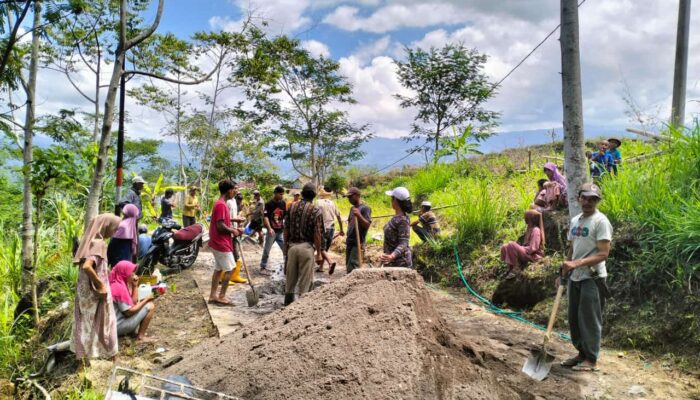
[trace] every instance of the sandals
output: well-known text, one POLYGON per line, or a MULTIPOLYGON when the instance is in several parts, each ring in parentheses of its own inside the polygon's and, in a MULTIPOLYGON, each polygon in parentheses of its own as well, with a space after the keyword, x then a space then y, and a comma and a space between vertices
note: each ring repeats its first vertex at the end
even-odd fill
POLYGON ((331 263, 328 271, 328 275, 332 275, 333 274, 335 270, 336 264, 334 261, 333 263, 331 263))
POLYGON ((580 364, 586 360, 582 357, 578 355, 574 357, 573 357, 561 362, 560 365, 563 367, 572 368, 579 365, 580 364))
POLYGON ((593 372, 598 371, 596 364, 589 361, 584 361, 579 364, 571 367, 572 371, 583 372, 593 372))

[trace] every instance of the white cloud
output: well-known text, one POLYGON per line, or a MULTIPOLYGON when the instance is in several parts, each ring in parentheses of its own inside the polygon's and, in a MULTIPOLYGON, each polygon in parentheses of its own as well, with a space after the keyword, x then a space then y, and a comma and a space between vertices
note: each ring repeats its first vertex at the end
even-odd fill
POLYGON ((327 45, 319 41, 314 40, 301 41, 301 47, 309 52, 312 56, 316 57, 320 57, 329 58, 331 53, 327 45))
MULTIPOLYGON (((233 0, 232 2, 239 8, 244 16, 250 14, 255 18, 254 22, 261 27, 260 19, 264 20, 268 25, 262 28, 269 32, 276 34, 294 32, 306 27, 312 22, 311 18, 305 15, 311 4, 311 0, 233 0)), ((212 29, 220 29, 233 32, 240 31, 243 20, 233 20, 225 16, 215 16, 209 19, 209 24, 212 29)))
POLYGON ((446 3, 425 3, 412 5, 392 4, 381 7, 366 17, 359 16, 360 8, 348 6, 340 6, 331 13, 324 17, 323 22, 348 31, 363 31, 377 33, 383 33, 406 27, 419 28, 433 26, 441 24, 454 24, 467 21, 469 14, 465 9, 446 3))
POLYGON ((391 37, 387 35, 375 41, 360 46, 353 52, 353 56, 358 59, 359 59, 361 63, 366 63, 372 60, 374 57, 387 54, 391 44, 391 37))

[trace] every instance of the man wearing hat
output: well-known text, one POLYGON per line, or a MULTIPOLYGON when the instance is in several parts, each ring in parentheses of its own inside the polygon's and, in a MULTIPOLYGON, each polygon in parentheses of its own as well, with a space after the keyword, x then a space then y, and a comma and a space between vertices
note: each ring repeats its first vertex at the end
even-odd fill
POLYGON ((621 140, 615 138, 608 139, 609 146, 607 152, 611 157, 613 159, 612 170, 615 175, 617 175, 618 166, 622 161, 621 154, 618 148, 622 145, 621 140))
POLYGON ((260 192, 257 190, 253 190, 253 198, 254 202, 252 211, 249 213, 250 217, 249 225, 250 229, 258 235, 258 240, 260 245, 263 245, 264 238, 262 233, 264 214, 265 203, 261 196, 260 192))
POLYGON ((346 266, 348 275, 353 270, 360 267, 359 262, 359 253, 364 247, 366 235, 371 224, 371 209, 365 204, 361 202, 361 193, 359 189, 355 187, 351 187, 345 195, 353 207, 351 209, 348 218, 348 226, 346 240, 346 266), (359 227, 360 244, 357 243, 357 239, 355 220, 357 220, 359 227))
POLYGON ((287 258, 285 273, 286 278, 285 289, 285 306, 295 301, 295 291, 298 285, 298 291, 301 296, 312 288, 314 263, 321 265, 325 256, 323 246, 323 219, 320 209, 312 203, 316 195, 316 186, 312 183, 306 183, 302 189, 301 194, 302 199, 298 202, 292 204, 285 217, 284 226, 284 252, 287 258))
POLYGON ((129 203, 134 205, 138 208, 139 212, 138 219, 142 218, 142 203, 140 195, 146 181, 140 176, 134 176, 132 179, 132 185, 131 187, 120 203, 129 203))
POLYGON ((344 232, 342 220, 340 213, 335 203, 330 199, 331 193, 324 190, 320 190, 318 196, 319 198, 316 203, 317 207, 321 210, 324 226, 323 239, 324 237, 324 250, 328 251, 333 240, 335 232, 335 220, 337 220, 339 224, 339 236, 344 236, 344 232))
POLYGON ((431 202, 427 201, 423 201, 421 204, 421 209, 418 220, 411 223, 411 226, 413 230, 424 243, 429 238, 434 238, 440 231, 437 218, 431 210, 432 206, 431 202))
POLYGON ((596 209, 602 197, 600 189, 596 184, 586 183, 581 186, 578 193, 578 200, 583 211, 571 220, 568 236, 569 244, 566 259, 562 266, 562 276, 568 276, 568 316, 572 342, 579 354, 561 363, 565 367, 570 367, 577 371, 595 371, 599 354, 602 332, 602 314, 608 292, 606 281, 607 274, 606 263, 610 250, 613 228, 606 216, 596 209))
POLYGON ((198 188, 195 186, 191 186, 188 191, 183 208, 183 226, 186 227, 192 225, 196 223, 196 212, 200 210, 200 207, 197 195, 198 188))

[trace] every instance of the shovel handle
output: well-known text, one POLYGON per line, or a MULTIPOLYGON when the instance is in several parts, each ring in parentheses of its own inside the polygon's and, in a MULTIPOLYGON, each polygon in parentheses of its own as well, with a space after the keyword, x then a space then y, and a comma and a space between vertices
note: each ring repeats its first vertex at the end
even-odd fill
POLYGON ((358 248, 359 263, 359 267, 362 268, 363 264, 363 252, 362 245, 360 239, 358 220, 357 216, 354 216, 354 223, 356 240, 358 248))
POLYGON ((561 299, 564 289, 564 285, 561 281, 557 291, 556 296, 549 319, 545 336, 544 344, 545 344, 549 341, 558 310, 561 299))
POLYGON ((236 240, 238 244, 239 248, 239 252, 241 259, 242 264, 246 273, 247 279, 252 291, 255 296, 257 296, 255 289, 255 288, 252 282, 252 278, 247 267, 247 262, 246 264, 245 258, 243 254, 242 243, 243 245, 242 240, 238 237, 236 240))

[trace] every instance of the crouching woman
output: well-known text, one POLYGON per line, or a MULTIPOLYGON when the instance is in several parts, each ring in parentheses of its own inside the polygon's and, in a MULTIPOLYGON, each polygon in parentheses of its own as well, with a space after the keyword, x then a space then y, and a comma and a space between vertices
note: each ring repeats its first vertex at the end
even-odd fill
POLYGON ((153 339, 146 337, 146 331, 155 311, 155 307, 153 303, 154 297, 150 295, 143 299, 138 300, 138 277, 135 273, 137 265, 129 261, 124 260, 117 263, 112 270, 109 276, 109 281, 113 299, 117 322, 117 335, 122 336, 128 335, 136 336, 137 341, 144 342, 151 342, 153 339))
POLYGON ((511 279, 522 272, 522 266, 527 263, 536 261, 542 258, 544 254, 543 251, 545 243, 545 238, 543 225, 542 214, 534 210, 530 210, 525 213, 525 221, 527 224, 527 229, 525 233, 522 245, 512 241, 501 246, 501 260, 507 264, 509 269, 505 279, 511 279))

